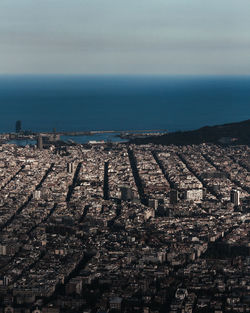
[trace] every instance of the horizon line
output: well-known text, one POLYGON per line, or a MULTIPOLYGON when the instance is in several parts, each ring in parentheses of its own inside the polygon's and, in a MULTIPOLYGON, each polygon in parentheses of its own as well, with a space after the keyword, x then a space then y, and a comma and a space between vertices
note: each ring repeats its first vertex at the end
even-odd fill
POLYGON ((201 74, 174 74, 152 73, 0 73, 0 76, 63 76, 61 77, 70 76, 101 77, 110 77, 114 76, 129 77, 250 77, 250 73, 248 74, 205 74, 207 73, 201 74))

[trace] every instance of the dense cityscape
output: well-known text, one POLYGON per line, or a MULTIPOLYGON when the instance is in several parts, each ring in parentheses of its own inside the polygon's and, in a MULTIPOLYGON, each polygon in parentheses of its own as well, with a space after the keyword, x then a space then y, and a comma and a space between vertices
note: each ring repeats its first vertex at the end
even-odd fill
POLYGON ((250 1, 220 0, 201 1, 195 0, 157 0, 151 1, 85 0, 0 0, 0 301, 0 313, 250 313, 250 40, 250 1))
POLYGON ((40 136, 36 146, 19 146, 7 143, 0 145, 0 216, 0 284, 1 312, 52 312, 140 312, 147 313, 168 312, 172 313, 211 312, 249 312, 250 269, 249 242, 250 167, 249 146, 223 146, 207 144, 185 146, 139 145, 113 143, 58 146, 50 145, 45 148, 40 136))

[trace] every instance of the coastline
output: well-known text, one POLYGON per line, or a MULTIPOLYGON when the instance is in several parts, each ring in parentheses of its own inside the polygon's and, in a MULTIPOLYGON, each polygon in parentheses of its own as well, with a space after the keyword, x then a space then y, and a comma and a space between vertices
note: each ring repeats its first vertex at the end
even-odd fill
POLYGON ((107 130, 101 131, 51 132, 44 132, 40 133, 36 132, 30 132, 10 133, 0 134, 0 140, 4 143, 14 143, 20 145, 28 144, 35 145, 38 136, 42 136, 46 143, 55 144, 85 144, 90 142, 95 143, 130 143, 139 145, 142 144, 150 144, 148 143, 167 145, 185 145, 206 143, 223 144, 250 144, 250 119, 241 122, 224 124, 223 125, 205 126, 195 130, 188 131, 166 132, 166 130, 140 130, 134 131, 130 130, 124 131, 107 130))

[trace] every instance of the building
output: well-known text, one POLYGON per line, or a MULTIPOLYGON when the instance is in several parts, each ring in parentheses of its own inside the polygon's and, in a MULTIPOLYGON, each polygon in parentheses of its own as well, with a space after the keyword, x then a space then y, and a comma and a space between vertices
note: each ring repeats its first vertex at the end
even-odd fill
POLYGON ((41 196, 41 191, 39 190, 35 190, 33 194, 33 199, 36 200, 40 200, 41 196))
POLYGON ((18 250, 20 246, 21 245, 15 242, 14 240, 13 242, 3 243, 0 244, 0 255, 4 255, 4 256, 6 255, 11 256, 15 255, 15 254, 18 250))
POLYGON ((111 298, 109 302, 110 306, 110 309, 115 309, 120 311, 121 309, 122 298, 118 297, 113 297, 115 298, 111 298))
POLYGON ((7 255, 7 246, 4 244, 0 244, 0 255, 7 255))
POLYGON ((146 220, 152 217, 153 219, 155 216, 155 209, 151 208, 150 208, 146 210, 145 211, 144 215, 146 220))
POLYGON ((68 282, 66 286, 65 291, 67 295, 74 294, 81 294, 82 290, 82 280, 80 278, 76 277, 74 278, 73 278, 68 282))
POLYGON ((21 131, 21 122, 19 119, 17 122, 16 120, 15 130, 16 128, 16 133, 22 132, 21 131))
POLYGON ((39 149, 43 149, 43 139, 41 135, 39 133, 39 136, 37 138, 37 148, 39 149))
POLYGON ((177 204, 179 199, 178 190, 174 189, 173 188, 170 192, 170 203, 173 204, 177 204))
POLYGON ((232 189, 230 194, 230 198, 231 204, 232 202, 235 206, 239 206, 240 204, 240 191, 236 189, 232 189))
POLYGON ((10 277, 6 276, 4 276, 0 278, 0 286, 8 286, 9 285, 11 281, 10 277))
POLYGON ((129 201, 133 200, 133 193, 132 189, 128 186, 120 186, 121 200, 125 201, 129 201))
POLYGON ((67 164, 67 172, 69 173, 73 173, 74 171, 74 162, 70 162, 68 163, 67 164))
POLYGON ((186 190, 185 195, 185 199, 189 201, 201 201, 203 198, 203 189, 189 189, 191 190, 186 190))
POLYGON ((148 205, 151 209, 152 208, 156 210, 158 207, 158 200, 156 199, 149 199, 148 201, 148 205))

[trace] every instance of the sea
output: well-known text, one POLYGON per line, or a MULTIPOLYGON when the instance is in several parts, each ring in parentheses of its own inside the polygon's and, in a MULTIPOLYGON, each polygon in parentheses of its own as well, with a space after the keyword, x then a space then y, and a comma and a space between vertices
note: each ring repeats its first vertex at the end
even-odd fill
MULTIPOLYGON (((133 76, 55 75, 0 75, 0 133, 15 132, 15 124, 17 120, 21 120, 23 129, 37 132, 68 131, 114 130, 112 131, 158 130, 171 132, 182 130, 193 130, 201 127, 240 121, 250 119, 250 76, 133 76)), ((92 136, 84 136, 77 138, 76 142, 85 142, 89 140, 108 140, 115 141, 119 140, 115 134, 100 134, 92 136)))

